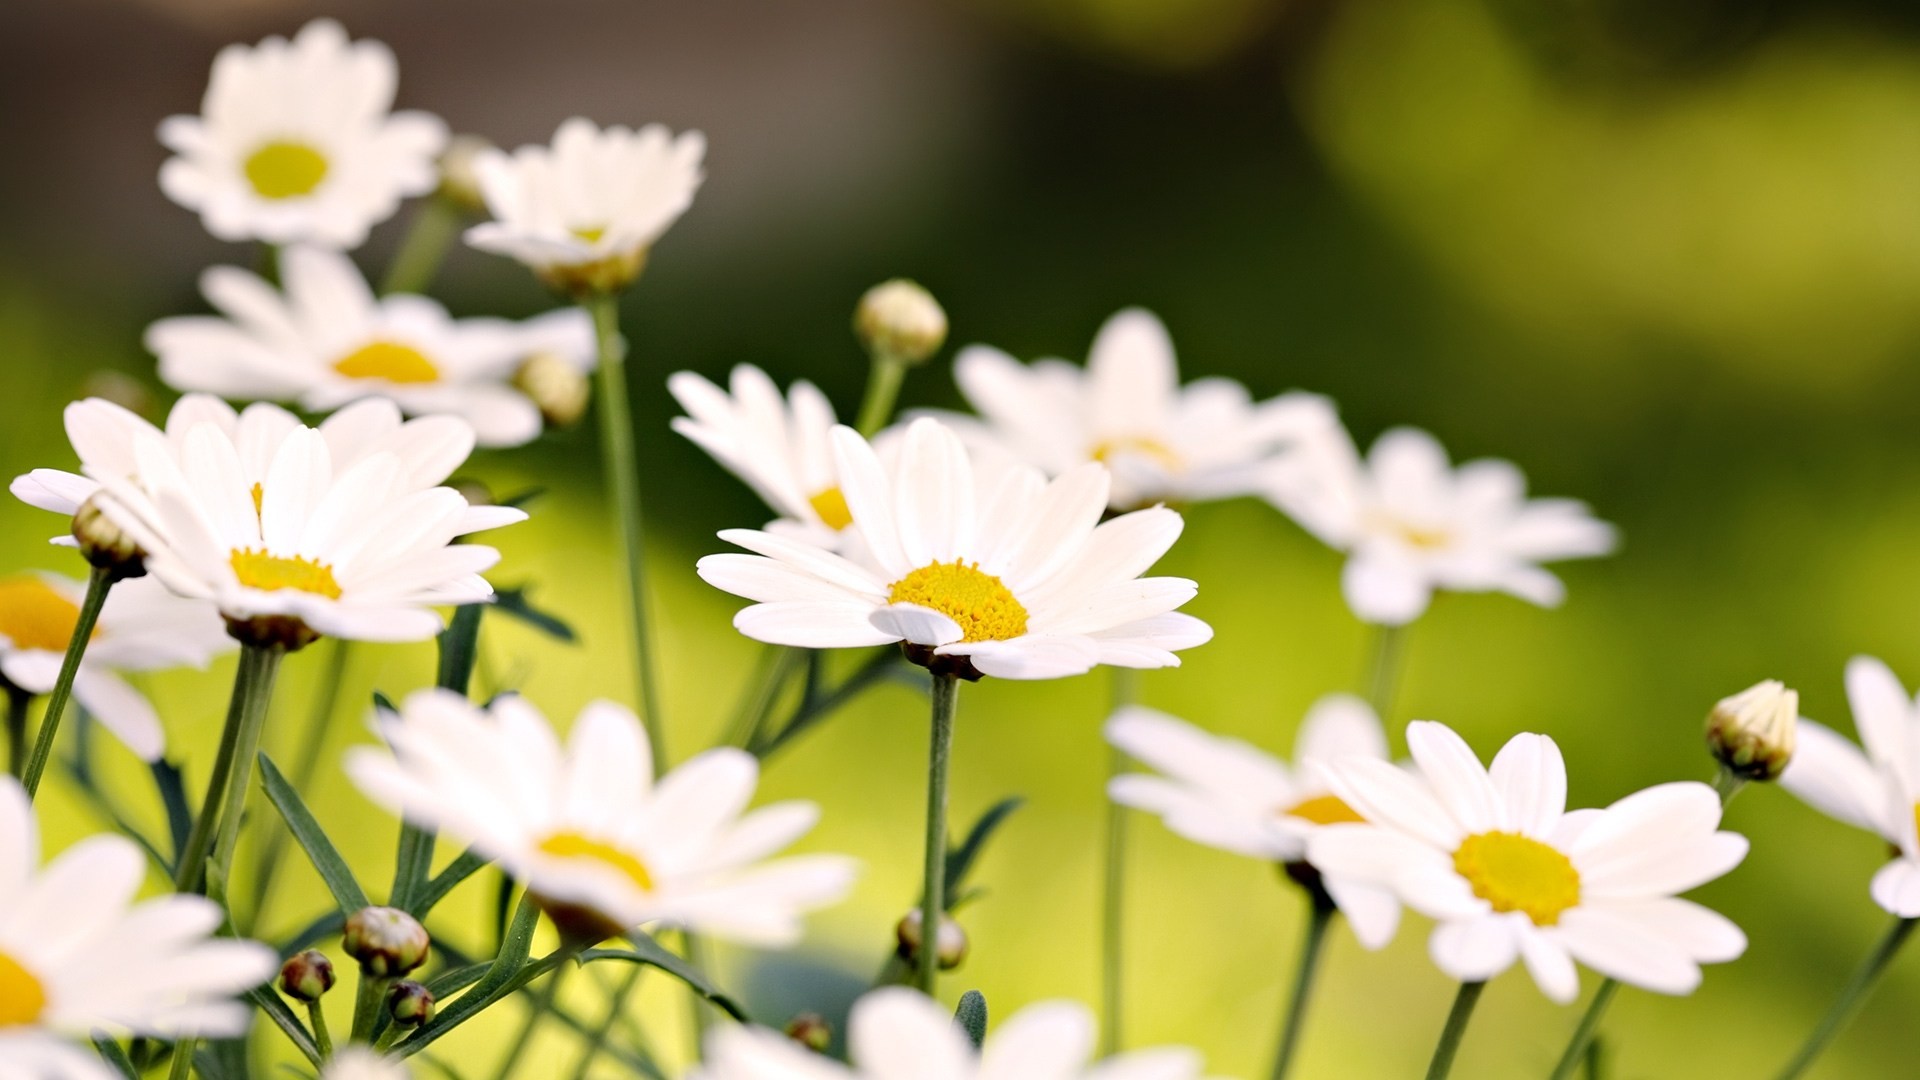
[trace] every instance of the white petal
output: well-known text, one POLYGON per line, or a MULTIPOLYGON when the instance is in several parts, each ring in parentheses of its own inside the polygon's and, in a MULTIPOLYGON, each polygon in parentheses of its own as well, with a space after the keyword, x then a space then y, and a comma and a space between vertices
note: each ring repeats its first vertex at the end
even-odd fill
POLYGON ((1449 976, 1464 982, 1483 982, 1508 969, 1518 957, 1520 932, 1510 920, 1516 916, 1491 914, 1482 917, 1443 923, 1435 928, 1429 943, 1430 954, 1436 965, 1449 976))
POLYGON ((1566 777, 1564 761, 1556 743, 1545 735, 1523 733, 1512 738, 1496 756, 1489 770, 1489 776, 1500 793, 1503 813, 1499 827, 1541 840, 1547 840, 1564 812, 1566 796, 1566 777))

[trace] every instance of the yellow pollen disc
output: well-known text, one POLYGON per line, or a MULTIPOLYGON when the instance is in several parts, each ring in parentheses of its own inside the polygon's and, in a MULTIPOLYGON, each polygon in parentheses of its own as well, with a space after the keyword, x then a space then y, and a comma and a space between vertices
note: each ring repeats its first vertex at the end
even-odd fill
POLYGON ((812 496, 809 502, 824 524, 835 530, 842 530, 852 523, 849 507, 841 490, 838 486, 828 488, 812 496))
POLYGON ((47 1004, 46 992, 41 982, 29 971, 5 952, 0 952, 0 1031, 10 1027, 31 1025, 38 1021, 47 1004))
POLYGON ((569 231, 576 238, 587 244, 597 243, 605 234, 607 228, 603 226, 573 228, 569 231))
POLYGON ((1523 912, 1538 926, 1556 925, 1562 912, 1580 903, 1580 875, 1566 855, 1546 843, 1513 833, 1495 831, 1468 836, 1453 855, 1454 869, 1469 882, 1475 895, 1488 902, 1496 912, 1523 912))
POLYGON ((1093 460, 1109 465, 1118 457, 1129 455, 1149 458, 1167 470, 1175 470, 1181 467, 1180 457, 1164 443, 1150 437, 1135 437, 1127 436, 1101 440, 1093 446, 1090 455, 1093 460))
POLYGON ((1365 819, 1336 795, 1324 794, 1305 799, 1283 811, 1284 815, 1304 820, 1319 825, 1327 825, 1341 823, 1364 823, 1365 819))
POLYGON ((265 591, 291 589, 337 599, 343 594, 330 566, 305 557, 282 557, 257 549, 234 549, 230 556, 230 564, 239 582, 244 586, 265 591))
POLYGON ((276 200, 308 195, 318 187, 329 171, 329 163, 324 155, 307 144, 293 141, 274 141, 261 146, 248 157, 244 166, 246 176, 261 197, 276 200))
POLYGON ((654 888, 652 876, 644 863, 634 855, 605 843, 572 831, 562 831, 546 838, 537 847, 541 852, 561 858, 589 860, 620 872, 642 891, 649 892, 654 888))
POLYGON ((334 371, 348 378, 380 380, 398 384, 434 383, 439 379, 439 370, 423 353, 409 346, 389 341, 373 341, 334 363, 334 371))
POLYGON ((0 579, 0 635, 10 640, 16 649, 65 652, 77 627, 79 608, 35 575, 14 575, 0 579))
POLYGON ((910 603, 938 611, 953 619, 962 628, 964 641, 1006 640, 1022 636, 1027 630, 1027 610, 997 577, 980 571, 976 564, 958 560, 952 563, 934 563, 913 571, 891 585, 889 603, 910 603))

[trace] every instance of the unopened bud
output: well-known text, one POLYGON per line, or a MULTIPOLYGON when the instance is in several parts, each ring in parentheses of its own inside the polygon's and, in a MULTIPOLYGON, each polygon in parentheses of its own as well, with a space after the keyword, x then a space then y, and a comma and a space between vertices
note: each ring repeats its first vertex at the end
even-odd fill
MULTIPOLYGON (((940 919, 935 951, 936 962, 941 970, 955 969, 965 960, 969 946, 968 938, 958 923, 944 914, 940 919)), ((923 920, 922 911, 914 909, 901 919, 896 929, 899 957, 917 966, 923 938, 921 931, 923 920)))
POLYGON ((427 958, 430 946, 429 934, 414 917, 404 911, 389 907, 367 907, 353 913, 346 921, 343 945, 346 952, 360 963, 362 973, 377 977, 402 976, 420 966, 427 958))
POLYGON ((476 164, 482 153, 493 148, 489 140, 473 135, 457 135, 450 139, 439 161, 440 179, 438 195, 467 213, 478 215, 488 212, 476 164))
POLYGON ((1793 755, 1799 701, 1797 693, 1776 680, 1767 680, 1715 704, 1706 722, 1706 739, 1714 756, 1734 774, 1746 780, 1773 781, 1783 772, 1793 755))
POLYGON ((906 364, 919 364, 933 355, 944 343, 948 330, 947 314, 930 293, 917 283, 904 279, 893 279, 869 289, 859 301, 853 324, 856 337, 870 354, 906 364))
POLYGON ((72 519, 71 531, 88 562, 120 579, 139 577, 145 574, 145 554, 138 545, 102 508, 100 495, 96 493, 83 503, 72 519))
POLYGON ((393 984, 388 993, 387 998, 389 1012, 394 1022, 405 1027, 417 1027, 428 1023, 433 1017, 435 1009, 435 996, 424 984, 409 980, 402 980, 393 984))
POLYGON ((319 951, 310 949, 295 955, 286 961, 281 968, 278 985, 285 995, 295 1000, 309 1003, 316 1002, 334 986, 336 979, 334 967, 329 958, 319 951))
POLYGON ((521 364, 513 378, 513 386, 533 402, 549 427, 567 427, 577 422, 586 411, 590 397, 588 374, 557 354, 544 352, 532 355, 521 364))
POLYGON ((828 1021, 817 1013, 803 1012, 793 1017, 786 1026, 785 1033, 789 1039, 817 1053, 826 1053, 831 1045, 833 1030, 828 1021))

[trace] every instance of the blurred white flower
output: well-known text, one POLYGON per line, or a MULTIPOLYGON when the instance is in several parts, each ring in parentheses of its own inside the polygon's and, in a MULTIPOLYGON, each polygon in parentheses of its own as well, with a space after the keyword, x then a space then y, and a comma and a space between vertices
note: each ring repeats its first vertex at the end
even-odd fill
POLYGON ((829 435, 837 420, 831 402, 810 381, 795 381, 784 399, 776 385, 759 367, 739 364, 731 373, 729 393, 698 374, 683 371, 670 376, 667 387, 689 415, 672 419, 673 429, 693 441, 748 485, 781 516, 765 530, 827 548, 839 548, 852 519, 836 476, 829 435))
MULTIPOLYGON (((1321 826, 1364 820, 1329 789, 1320 773, 1321 764, 1354 755, 1388 761, 1387 745, 1380 722, 1367 702, 1348 694, 1331 694, 1313 704, 1297 736, 1292 766, 1242 741, 1213 735, 1164 713, 1138 706, 1124 707, 1106 723, 1107 741, 1142 763, 1166 775, 1126 774, 1109 781, 1109 795, 1114 801, 1159 815, 1169 829, 1191 840, 1242 855, 1288 864, 1307 862, 1307 838, 1321 826)), ((1399 923, 1400 906, 1390 889, 1323 873, 1321 883, 1367 948, 1380 948, 1391 939, 1399 923)))
POLYGON ((1204 1071, 1200 1054, 1188 1048, 1170 1047, 1134 1051, 1093 1064, 1096 1026, 1090 1010, 1076 1002, 1056 1001, 1031 1004, 992 1028, 978 1052, 972 1047, 946 1007, 913 989, 894 987, 871 991, 854 1005, 848 1025, 849 1066, 807 1050, 783 1034, 763 1028, 728 1025, 715 1028, 708 1034, 706 1060, 691 1071, 687 1080, 997 1080, 1199 1080, 1204 1071))
POLYGON ((259 240, 275 244, 305 242, 341 249, 363 243, 371 226, 393 215, 404 197, 431 191, 439 181, 435 159, 447 140, 446 126, 434 115, 415 111, 391 112, 398 70, 391 51, 377 40, 350 42, 338 22, 321 18, 304 26, 291 42, 275 35, 252 47, 231 44, 217 55, 200 116, 175 115, 160 124, 159 140, 175 153, 160 170, 160 188, 177 204, 200 213, 207 230, 224 241, 259 240))
POLYGON ((172 317, 155 322, 146 333, 146 346, 159 357, 160 377, 173 388, 241 399, 291 401, 312 412, 325 413, 370 396, 390 397, 407 415, 455 415, 472 426, 482 446, 513 446, 530 442, 543 430, 540 408, 510 384, 521 364, 536 353, 552 353, 579 370, 590 370, 595 358, 593 330, 587 313, 569 308, 519 324, 501 319, 453 319, 438 301, 415 295, 376 296, 350 258, 340 252, 296 245, 281 253, 283 288, 278 289, 253 273, 233 267, 214 267, 202 274, 201 291, 221 315, 172 317))
POLYGON ((1086 463, 1049 482, 1033 467, 1010 467, 986 483, 957 435, 936 420, 922 418, 906 429, 892 468, 852 429, 837 426, 831 433, 836 472, 864 553, 858 562, 776 533, 729 529, 719 536, 758 554, 720 554, 701 559, 698 573, 711 584, 756 602, 733 619, 740 632, 764 642, 812 648, 855 647, 905 641, 919 650, 921 662, 955 664, 956 673, 1025 679, 1053 678, 1082 673, 1099 664, 1144 668, 1177 666, 1175 651, 1205 643, 1212 635, 1206 623, 1175 611, 1196 594, 1195 582, 1174 578, 1140 578, 1175 542, 1184 526, 1178 513, 1160 507, 1099 522, 1107 504, 1109 473, 1100 464, 1086 463))
POLYGON ((326 1063, 319 1073, 320 1080, 408 1080, 409 1072, 403 1061, 382 1055, 363 1046, 351 1045, 340 1048, 326 1063))
POLYGON ((1090 460, 1112 469, 1111 506, 1122 511, 1159 502, 1184 502, 1226 498, 1258 492, 1265 467, 1281 452, 1313 433, 1337 423, 1332 405, 1321 396, 1296 392, 1255 404, 1244 386, 1224 378, 1204 378, 1181 387, 1172 343, 1161 320, 1143 309, 1126 309, 1112 316, 1097 333, 1086 368, 1053 358, 1025 366, 1000 350, 978 345, 963 349, 954 365, 960 390, 985 421, 941 415, 972 441, 996 441, 1021 459, 1055 477, 1090 460))
POLYGON ((1738 865, 1749 848, 1745 837, 1719 830, 1722 803, 1711 787, 1697 782, 1665 783, 1628 796, 1601 810, 1565 811, 1566 774, 1558 746, 1546 735, 1518 734, 1497 754, 1489 770, 1454 731, 1436 722, 1413 722, 1406 733, 1417 773, 1364 757, 1346 757, 1325 767, 1329 785, 1369 823, 1326 826, 1309 837, 1308 858, 1325 872, 1389 886, 1407 906, 1440 921, 1430 940, 1430 954, 1443 973, 1463 981, 1485 981, 1521 959, 1548 998, 1566 1004, 1579 994, 1575 960, 1619 982, 1666 994, 1688 994, 1701 982, 1700 964, 1732 961, 1745 951, 1746 937, 1729 919, 1675 895, 1720 877, 1738 865))
POLYGON ((473 247, 518 259, 565 292, 605 292, 624 286, 638 273, 652 244, 687 210, 703 178, 704 135, 694 130, 673 137, 664 126, 650 125, 637 131, 618 126, 602 129, 577 116, 559 126, 551 146, 528 145, 509 154, 492 149, 479 152, 475 162, 481 189, 494 220, 471 227, 465 236, 473 247))
POLYGON ((1853 657, 1846 668, 1846 686, 1853 719, 1866 752, 1828 727, 1803 718, 1797 724, 1797 748, 1778 782, 1805 802, 1837 820, 1880 835, 1894 847, 1894 858, 1873 877, 1869 891, 1875 903, 1900 918, 1920 917, 1920 840, 1916 840, 1916 818, 1920 816, 1920 708, 1885 663, 1870 656, 1853 657))
POLYGON ((349 775, 372 799, 409 820, 463 839, 523 883, 557 922, 602 938, 658 922, 752 945, 789 945, 799 938, 803 913, 841 900, 854 882, 855 863, 839 855, 806 855, 767 861, 814 826, 819 808, 808 801, 785 802, 743 814, 759 779, 757 762, 745 752, 725 747, 700 754, 656 782, 644 729, 631 711, 608 702, 594 702, 581 713, 564 748, 541 713, 518 697, 502 697, 484 712, 456 693, 424 690, 407 698, 400 715, 381 714, 378 725, 393 751, 355 748, 346 759, 349 775))
MULTIPOLYGON (((235 646, 213 605, 177 597, 147 577, 119 582, 110 592, 73 684, 73 695, 81 705, 143 760, 157 761, 165 750, 165 735, 159 718, 146 698, 119 676, 123 672, 145 672, 185 666, 203 669, 214 656, 235 646)), ((0 673, 11 685, 34 695, 47 695, 54 688, 66 649, 76 627, 86 583, 51 573, 23 573, 0 578, 0 673)))
POLYGON ((1510 462, 1486 458, 1451 468, 1444 449, 1427 433, 1406 427, 1382 434, 1363 463, 1345 428, 1335 423, 1269 470, 1266 482, 1268 499, 1329 546, 1349 554, 1342 581, 1348 603, 1359 618, 1376 624, 1403 625, 1424 613, 1434 589, 1505 592, 1545 607, 1559 604, 1565 586, 1537 563, 1608 554, 1616 545, 1614 528, 1592 517, 1583 503, 1565 499, 1527 499, 1524 475, 1510 462))
POLYGON ((13 778, 0 778, 0 1074, 37 1080, 110 1080, 117 1075, 90 1049, 78 1049, 93 1033, 158 1037, 239 1035, 246 1030, 251 1010, 231 998, 271 978, 280 962, 267 945, 215 936, 225 917, 216 903, 199 896, 171 894, 135 903, 148 864, 134 843, 114 835, 97 835, 74 845, 41 870, 38 827, 23 789, 13 778))

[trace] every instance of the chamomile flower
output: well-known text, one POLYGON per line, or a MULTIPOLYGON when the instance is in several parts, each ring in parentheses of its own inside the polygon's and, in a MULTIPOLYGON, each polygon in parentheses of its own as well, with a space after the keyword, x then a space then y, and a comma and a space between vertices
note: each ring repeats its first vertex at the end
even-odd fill
POLYGON ((1510 462, 1486 458, 1451 468, 1445 450, 1426 432, 1401 427, 1380 436, 1363 463, 1348 433, 1336 423, 1304 443, 1301 451, 1274 466, 1268 474, 1268 499, 1329 546, 1348 553, 1342 584, 1350 608, 1364 621, 1387 625, 1406 625, 1424 613, 1434 589, 1505 592, 1542 606, 1556 606, 1564 597, 1564 585, 1538 563, 1608 554, 1616 546, 1614 528, 1592 517, 1583 503, 1565 499, 1527 499, 1524 475, 1510 462))
POLYGON ((259 240, 276 244, 302 242, 347 249, 362 244, 371 226, 393 215, 404 197, 430 192, 439 181, 435 160, 448 136, 439 118, 417 111, 391 112, 398 70, 390 49, 375 40, 350 41, 339 23, 321 18, 307 24, 291 41, 271 36, 255 46, 229 45, 216 58, 200 116, 170 116, 159 127, 159 138, 174 154, 160 170, 161 189, 177 204, 200 213, 207 230, 224 241, 259 240))
MULTIPOLYGON (((165 749, 165 735, 158 716, 146 698, 120 677, 120 673, 153 671, 185 666, 204 668, 212 657, 234 646, 213 606, 177 597, 149 578, 120 581, 110 592, 74 680, 73 695, 84 708, 143 760, 158 761, 165 749)), ((84 583, 53 573, 25 573, 0 577, 0 674, 10 685, 35 696, 52 692, 87 589, 84 583)))
POLYGON ((396 1059, 382 1055, 363 1046, 346 1046, 337 1051, 326 1063, 319 1073, 320 1080, 408 1080, 410 1074, 404 1063, 396 1059))
POLYGON ((819 816, 816 805, 796 800, 744 813, 758 780, 757 762, 735 748, 712 750, 681 765, 656 782, 643 728, 632 712, 608 702, 593 703, 581 713, 564 748, 540 713, 517 696, 501 698, 485 711, 446 691, 424 691, 407 698, 400 715, 382 714, 378 723, 393 752, 360 747, 349 754, 346 768, 358 786, 376 802, 418 824, 461 838, 519 879, 564 929, 597 939, 656 922, 753 945, 789 945, 799 938, 803 913, 839 901, 851 887, 856 866, 844 856, 808 855, 768 860, 811 828, 819 816))
POLYGON ((992 1029, 977 1052, 944 1006, 915 990, 893 987, 871 991, 853 1006, 848 1029, 849 1066, 815 1054, 779 1032, 763 1028, 732 1025, 715 1028, 707 1037, 705 1061, 690 1072, 688 1080, 1071 1080, 1199 1080, 1204 1071, 1197 1051, 1172 1047, 1135 1051, 1093 1063, 1096 1028, 1091 1011, 1076 1002, 1056 1001, 1031 1004, 992 1029))
MULTIPOLYGON (((1382 761, 1389 760, 1380 722, 1367 702, 1350 695, 1333 693, 1313 704, 1297 736, 1292 766, 1242 741, 1216 736, 1164 713, 1138 706, 1123 708, 1106 723, 1106 739, 1126 754, 1165 775, 1127 774, 1110 780, 1109 795, 1115 802, 1160 815, 1168 828, 1190 840, 1227 851, 1284 864, 1307 864, 1307 838, 1322 825, 1363 820, 1328 788, 1319 771, 1322 763, 1356 755, 1382 761)), ((1380 886, 1322 874, 1319 882, 1347 918, 1359 939, 1367 948, 1379 948, 1392 938, 1399 922, 1400 906, 1392 892, 1380 886)))
POLYGON ((327 413, 372 395, 392 399, 407 415, 454 415, 470 424, 482 446, 513 446, 530 442, 542 431, 541 410, 510 383, 521 365, 536 352, 553 353, 577 368, 591 368, 594 355, 592 328, 587 314, 571 308, 520 325, 501 319, 453 319, 438 302, 416 294, 377 297, 348 255, 320 248, 295 245, 283 252, 280 290, 253 273, 233 267, 213 267, 201 277, 202 292, 221 315, 164 318, 149 328, 145 343, 158 357, 161 379, 177 389, 240 399, 290 401, 311 412, 327 413))
POLYGON ((200 896, 170 894, 136 903, 148 864, 134 843, 114 835, 94 836, 75 845, 41 868, 38 827, 23 789, 13 778, 0 778, 0 1074, 46 1080, 108 1080, 116 1075, 91 1051, 77 1048, 97 1032, 113 1037, 235 1036, 246 1030, 251 1011, 232 998, 272 977, 280 961, 266 945, 216 936, 225 916, 216 904, 200 896))
POLYGON ((1198 589, 1189 579, 1139 577, 1169 549, 1184 527, 1179 515, 1163 507, 1144 510, 1099 523, 1108 501, 1109 472, 1097 463, 1086 463, 1049 482, 1033 467, 1008 467, 987 484, 959 437, 935 419, 922 418, 909 425, 890 470, 869 444, 848 427, 831 431, 836 474, 864 550, 859 562, 771 532, 728 530, 720 537, 756 553, 709 555, 697 567, 707 582, 756 602, 735 616, 734 627, 760 641, 810 648, 858 647, 904 641, 917 661, 966 677, 1051 678, 1082 673, 1099 664, 1144 668, 1177 666, 1176 651, 1202 644, 1212 636, 1206 623, 1177 611, 1198 589))
POLYGON ((1795 750, 1779 782, 1802 800, 1835 819, 1878 834, 1894 846, 1896 856, 1875 874, 1869 890, 1874 902, 1900 918, 1920 917, 1920 841, 1916 841, 1916 818, 1920 816, 1920 708, 1883 661, 1863 656, 1852 659, 1846 668, 1846 687, 1854 722, 1865 751, 1826 726, 1801 718, 1797 724, 1795 750))
POLYGON ((1695 782, 1668 783, 1640 791, 1599 810, 1565 811, 1566 775, 1559 747, 1545 735, 1521 734, 1509 741, 1487 769, 1458 735, 1439 723, 1413 722, 1406 731, 1417 773, 1365 757, 1346 757, 1325 767, 1329 786, 1368 823, 1329 825, 1308 838, 1308 859, 1325 872, 1390 887, 1406 906, 1440 921, 1430 940, 1430 955, 1443 972, 1461 981, 1485 981, 1521 960, 1550 1000, 1570 1003, 1579 993, 1575 961, 1624 983, 1667 994, 1689 994, 1701 981, 1700 964, 1732 961, 1744 952, 1747 939, 1729 919, 1676 895, 1719 877, 1740 863, 1749 848, 1745 837, 1718 830, 1722 802, 1710 786, 1695 782))
POLYGON ((806 380, 795 381, 785 397, 762 370, 749 364, 734 367, 726 391, 694 372, 678 372, 669 378, 667 387, 689 415, 672 419, 672 428, 694 442, 753 489, 780 517, 765 529, 826 548, 837 548, 853 520, 836 476, 829 434, 837 421, 832 405, 819 389, 806 380))
POLYGON ((602 129, 578 116, 561 124, 550 146, 525 145, 510 155, 491 149, 479 152, 474 165, 493 221, 474 226, 465 235, 473 247, 518 259, 560 291, 574 294, 608 292, 625 286, 640 272, 650 246, 688 209, 703 178, 704 135, 694 131, 672 136, 664 126, 650 125, 634 131, 618 126, 602 129))
POLYGON ((1181 387, 1172 342, 1163 324, 1152 313, 1136 308, 1117 312, 1097 333, 1086 368, 1050 358, 1025 366, 1000 350, 978 345, 963 350, 955 363, 955 377, 964 395, 985 421, 946 417, 966 436, 999 442, 1019 458, 1055 477, 1090 460, 1112 469, 1111 506, 1122 511, 1159 502, 1187 502, 1231 497, 1258 492, 1264 469, 1277 453, 1336 420, 1330 403, 1316 395, 1295 392, 1256 404, 1242 385, 1223 378, 1204 378, 1181 387))

